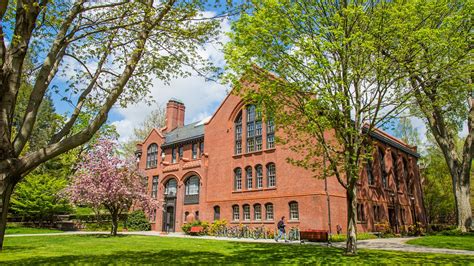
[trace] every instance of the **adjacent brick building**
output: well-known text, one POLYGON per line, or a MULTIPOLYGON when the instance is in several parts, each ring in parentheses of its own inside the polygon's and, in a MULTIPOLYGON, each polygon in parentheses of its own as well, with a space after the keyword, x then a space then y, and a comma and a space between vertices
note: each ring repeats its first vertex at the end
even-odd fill
MULTIPOLYGON (((161 129, 153 129, 143 143, 136 145, 140 168, 144 170, 148 178, 150 194, 161 201, 162 205, 151 218, 153 231, 180 231, 184 223, 197 219, 208 221, 222 218, 232 224, 266 225, 273 228, 281 216, 286 216, 289 227, 297 226, 301 229, 328 229, 330 224, 333 233, 340 224, 344 231, 346 223, 346 200, 345 191, 335 178, 330 177, 326 180, 314 178, 311 172, 287 163, 287 158, 292 156, 291 151, 275 144, 275 132, 273 122, 261 120, 254 106, 245 105, 238 96, 229 94, 211 118, 200 122, 184 125, 185 105, 178 100, 172 99, 167 103, 166 126, 161 129)), ((402 230, 403 226, 425 221, 416 149, 381 131, 372 132, 377 148, 372 163, 361 170, 362 176, 358 185, 358 231, 378 231, 376 224, 387 222, 396 231, 402 230)))

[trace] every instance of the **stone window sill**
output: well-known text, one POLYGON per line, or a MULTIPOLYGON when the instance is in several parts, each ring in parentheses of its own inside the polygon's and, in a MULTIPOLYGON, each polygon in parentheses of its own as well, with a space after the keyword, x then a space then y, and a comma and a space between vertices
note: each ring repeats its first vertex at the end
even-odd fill
POLYGON ((274 148, 263 149, 258 151, 248 152, 239 154, 235 154, 234 153, 233 158, 242 158, 240 157, 245 156, 260 155, 263 153, 271 153, 275 151, 276 150, 275 146, 274 148))

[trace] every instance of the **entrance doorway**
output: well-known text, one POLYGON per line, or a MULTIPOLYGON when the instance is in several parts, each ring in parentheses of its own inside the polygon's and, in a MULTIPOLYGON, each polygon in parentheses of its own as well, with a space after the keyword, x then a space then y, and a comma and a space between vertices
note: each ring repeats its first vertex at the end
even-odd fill
POLYGON ((393 232, 397 232, 397 226, 396 213, 394 208, 393 207, 389 207, 388 209, 388 213, 390 226, 392 228, 393 232))
POLYGON ((174 206, 169 206, 167 207, 166 208, 165 213, 163 221, 163 228, 165 232, 175 232, 175 210, 174 206))

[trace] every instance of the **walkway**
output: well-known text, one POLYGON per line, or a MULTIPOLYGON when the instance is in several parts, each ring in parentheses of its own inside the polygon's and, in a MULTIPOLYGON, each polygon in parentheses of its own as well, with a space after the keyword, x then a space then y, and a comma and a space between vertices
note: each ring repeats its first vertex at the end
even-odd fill
MULTIPOLYGON (((470 255, 474 256, 474 251, 437 248, 433 248, 406 244, 407 241, 415 238, 379 238, 381 239, 362 240, 358 241, 358 248, 361 249, 387 250, 392 251, 427 253, 456 254, 459 255, 470 255)), ((258 240, 242 238, 239 239, 233 238, 206 236, 191 236, 180 233, 163 234, 163 233, 151 231, 144 231, 142 232, 123 232, 119 234, 128 235, 157 236, 164 237, 194 238, 216 240, 241 242, 258 243, 272 243, 276 244, 274 240, 270 239, 256 239, 258 240)), ((45 236, 72 235, 108 234, 111 232, 94 232, 74 231, 72 232, 55 233, 33 234, 25 234, 7 235, 4 237, 45 236)), ((335 242, 331 245, 338 248, 344 248, 346 242, 335 242)), ((325 246, 328 244, 324 243, 304 243, 307 244, 311 244, 325 246)), ((299 244, 299 242, 284 243, 283 240, 277 243, 288 244, 299 244)))

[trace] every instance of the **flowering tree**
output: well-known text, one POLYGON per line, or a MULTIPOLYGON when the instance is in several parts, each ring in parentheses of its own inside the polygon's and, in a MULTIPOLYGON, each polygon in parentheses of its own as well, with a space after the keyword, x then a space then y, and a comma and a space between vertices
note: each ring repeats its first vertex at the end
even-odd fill
POLYGON ((110 212, 112 220, 112 226, 111 235, 117 235, 118 218, 121 213, 128 210, 132 207, 140 207, 150 214, 154 208, 158 208, 158 203, 149 196, 146 192, 146 179, 138 170, 134 160, 128 159, 123 159, 114 154, 114 143, 109 140, 101 139, 85 157, 79 164, 77 173, 74 177, 71 185, 67 190, 72 202, 79 204, 85 204, 90 205, 95 208, 104 207, 110 212))

